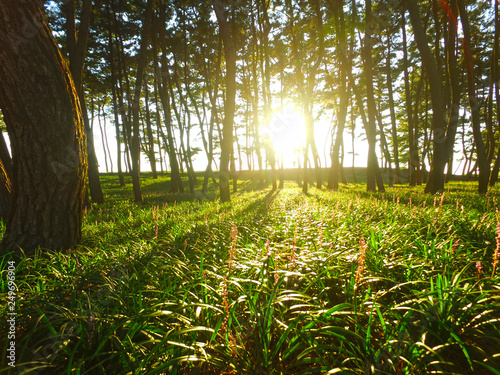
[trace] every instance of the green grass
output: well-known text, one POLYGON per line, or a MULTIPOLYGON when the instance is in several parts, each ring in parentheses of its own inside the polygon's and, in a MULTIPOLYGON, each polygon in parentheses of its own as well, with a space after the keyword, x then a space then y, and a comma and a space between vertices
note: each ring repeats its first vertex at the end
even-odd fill
MULTIPOLYGON (((393 187, 384 194, 367 193, 361 185, 342 186, 340 193, 311 189, 306 197, 293 181, 277 192, 243 180, 231 203, 218 203, 216 186, 207 194, 168 194, 168 179, 154 180, 147 176, 143 180, 145 203, 133 204, 130 182, 125 189, 119 187, 117 176, 109 175, 102 178, 108 202, 85 213, 82 244, 62 253, 40 250, 36 256, 16 262, 17 305, 16 336, 17 374, 426 374, 500 374, 500 271, 493 272, 493 256, 496 246, 498 187, 485 197, 477 195, 473 184, 452 182, 444 196, 425 196, 421 188, 393 187), (481 261, 481 273, 475 266, 481 261)), ((0 300, 0 341, 7 329, 7 258, 1 262, 0 300)), ((0 374, 7 373, 7 343, 1 342, 0 374)))

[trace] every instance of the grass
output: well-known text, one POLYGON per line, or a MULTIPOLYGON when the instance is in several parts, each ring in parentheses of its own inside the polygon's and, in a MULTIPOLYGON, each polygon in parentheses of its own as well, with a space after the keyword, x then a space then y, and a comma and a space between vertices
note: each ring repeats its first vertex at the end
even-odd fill
MULTIPOLYGON (((276 192, 243 180, 231 203, 218 203, 214 186, 209 194, 169 195, 167 179, 143 179, 145 202, 139 206, 131 202, 131 186, 119 188, 117 176, 107 175, 102 177, 107 203, 87 211, 84 220, 82 244, 62 253, 40 250, 35 256, 16 263, 16 357, 16 374, 423 374, 500 374, 500 278, 493 265, 497 244, 498 188, 486 196, 476 195, 473 184, 450 182, 448 191, 440 196, 424 195, 421 188, 393 187, 384 194, 367 193, 361 185, 344 185, 339 193, 312 189, 306 197, 292 181, 276 192)), ((7 258, 1 262, 0 300, 0 339, 7 330, 7 258)), ((0 374, 9 373, 7 354, 8 343, 1 342, 0 374)))

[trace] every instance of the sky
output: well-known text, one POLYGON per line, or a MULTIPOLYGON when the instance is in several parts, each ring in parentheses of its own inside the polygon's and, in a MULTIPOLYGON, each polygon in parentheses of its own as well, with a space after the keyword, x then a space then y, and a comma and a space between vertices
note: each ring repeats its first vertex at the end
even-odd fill
MULTIPOLYGON (((300 148, 303 144, 305 137, 305 127, 302 115, 289 106, 282 111, 274 113, 269 124, 261 126, 259 130, 262 136, 270 138, 278 155, 283 155, 284 168, 294 168, 298 166, 297 155, 300 148)), ((315 138, 322 167, 330 167, 330 162, 329 152, 331 144, 331 119, 324 119, 315 123, 315 138)), ((112 159, 113 172, 117 172, 117 151, 114 125, 108 118, 104 122, 101 118, 101 124, 105 130, 112 159)), ((93 128, 94 143, 100 172, 106 172, 106 167, 102 137, 97 119, 95 116, 93 128)), ((355 166, 360 167, 366 166, 368 144, 359 129, 355 145, 356 152, 355 159, 355 166)), ((207 161, 199 132, 192 132, 193 139, 191 145, 203 149, 193 159, 195 171, 202 171, 206 169, 207 161)), ((352 167, 352 156, 351 135, 345 130, 344 135, 345 156, 344 167, 352 167)), ((151 171, 150 163, 145 154, 141 152, 141 172, 151 171)), ((242 162, 243 170, 247 168, 246 155, 242 152, 242 162)), ((300 162, 303 163, 303 155, 300 151, 300 162)), ((111 173, 111 164, 108 160, 108 168, 111 173)), ((245 143, 245 137, 240 137, 241 142, 245 143)), ((157 162, 157 170, 160 170, 159 162, 157 162)), ((239 170, 239 161, 235 162, 239 170)), ((121 166, 125 166, 124 159, 121 166)), ((266 155, 263 149, 262 156, 266 155)), ((158 145, 155 149, 158 153, 158 145)))

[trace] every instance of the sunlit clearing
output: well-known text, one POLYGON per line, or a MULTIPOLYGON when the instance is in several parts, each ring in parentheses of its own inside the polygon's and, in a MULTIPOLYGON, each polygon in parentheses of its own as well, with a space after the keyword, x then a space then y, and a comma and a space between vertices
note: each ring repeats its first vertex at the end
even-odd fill
POLYGON ((302 151, 305 141, 305 129, 303 116, 294 109, 293 106, 287 106, 281 111, 273 114, 269 125, 261 128, 261 134, 263 139, 264 145, 270 141, 276 154, 276 161, 281 163, 282 159, 284 168, 291 168, 298 167, 298 160, 302 158, 302 151))

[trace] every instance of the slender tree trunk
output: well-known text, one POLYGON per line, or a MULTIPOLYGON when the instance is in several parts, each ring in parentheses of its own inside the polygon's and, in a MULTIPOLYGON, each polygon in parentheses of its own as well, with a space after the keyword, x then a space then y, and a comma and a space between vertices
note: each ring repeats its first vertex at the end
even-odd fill
POLYGON ((257 156, 258 170, 259 168, 258 175, 259 183, 264 184, 263 160, 261 151, 262 147, 262 143, 260 138, 259 129, 259 84, 257 70, 257 66, 259 58, 258 45, 258 41, 253 12, 251 23, 253 58, 251 62, 253 95, 252 100, 252 113, 253 111, 252 124, 254 149, 257 156))
POLYGON ((392 144, 395 167, 395 176, 394 183, 399 184, 401 183, 400 176, 401 173, 400 168, 399 147, 399 143, 397 131, 396 113, 395 109, 393 89, 392 75, 391 62, 391 38, 388 38, 388 47, 386 63, 386 69, 388 93, 389 106, 391 122, 391 128, 392 144))
MULTIPOLYGON (((100 106, 98 106, 97 111, 97 116, 98 124, 101 136, 101 141, 103 149, 105 160, 106 173, 109 173, 108 156, 103 128, 101 121, 101 115, 100 106)), ((94 109, 92 106, 92 125, 94 122, 94 109)), ((93 124, 92 127, 94 126, 93 124)))
POLYGON ((433 194, 444 190, 444 169, 448 158, 446 150, 443 144, 446 140, 445 105, 441 77, 436 62, 428 45, 425 29, 423 28, 417 3, 409 0, 406 3, 409 10, 411 22, 413 27, 415 39, 421 56, 430 85, 432 107, 433 111, 432 123, 433 139, 433 154, 429 176, 424 192, 433 194))
POLYGON ((457 0, 464 37, 465 60, 467 73, 467 85, 474 140, 476 147, 476 152, 479 171, 479 179, 478 192, 482 194, 486 194, 488 189, 488 184, 490 176, 490 166, 481 130, 480 105, 476 92, 476 81, 474 69, 475 63, 471 50, 471 34, 467 11, 463 0, 457 0))
POLYGON ((451 89, 449 113, 448 134, 448 140, 446 144, 448 156, 448 167, 447 180, 449 180, 453 173, 453 165, 454 143, 459 122, 459 115, 461 91, 459 72, 457 68, 457 61, 458 59, 456 46, 457 42, 457 21, 456 16, 458 12, 456 0, 451 0, 449 3, 451 14, 448 14, 447 33, 446 46, 446 64, 448 73, 447 77, 449 77, 448 81, 451 89))
POLYGON ((227 20, 224 7, 221 0, 213 0, 213 7, 218 21, 219 31, 223 41, 224 53, 226 64, 226 90, 224 106, 224 112, 223 134, 221 142, 220 175, 220 198, 222 202, 226 202, 230 200, 229 178, 229 161, 233 144, 233 129, 235 110, 236 84, 236 51, 233 38, 231 34, 231 29, 227 20))
POLYGON ((155 145, 153 132, 152 130, 151 117, 149 105, 149 93, 148 84, 146 80, 144 84, 145 100, 145 108, 146 112, 145 117, 147 133, 148 144, 148 148, 147 152, 150 165, 152 172, 153 179, 157 179, 158 177, 156 165, 155 145))
MULTIPOLYGON (((162 50, 161 59, 161 83, 158 79, 159 91, 160 97, 162 104, 164 115, 165 126, 167 131, 167 148, 171 173, 171 193, 184 192, 184 188, 178 164, 172 128, 171 107, 171 103, 168 91, 170 77, 168 61, 167 57, 168 53, 166 46, 165 26, 166 22, 166 4, 162 3, 160 7, 159 28, 159 38, 162 50)), ((156 69, 157 73, 160 69, 156 69)))
POLYGON ((30 255, 39 247, 57 250, 73 246, 80 241, 87 166, 85 129, 74 83, 43 16, 43 12, 38 2, 23 0, 3 0, 0 5, 0 39, 0 104, 11 142, 13 165, 12 190, 13 201, 0 249, 0 256, 12 251, 30 255), (28 38, 19 38, 27 29, 33 31, 28 38))
POLYGON ((109 161, 111 173, 113 173, 114 168, 113 165, 112 155, 110 151, 109 144, 107 136, 106 127, 106 116, 104 108, 102 105, 101 110, 102 110, 103 126, 104 131, 103 133, 104 143, 103 148, 104 146, 104 152, 107 153, 109 161))
POLYGON ((410 86, 408 55, 408 49, 406 33, 406 17, 403 11, 402 20, 403 50, 403 63, 404 75, 405 97, 405 104, 407 120, 409 152, 408 165, 408 178, 410 186, 415 186, 417 181, 416 169, 418 168, 418 150, 415 145, 414 136, 412 101, 412 96, 410 86))
POLYGON ((367 95, 367 103, 368 121, 366 129, 367 139, 369 144, 367 170, 367 191, 376 191, 377 189, 382 192, 386 190, 381 180, 376 151, 376 109, 373 88, 372 57, 371 44, 371 36, 372 32, 371 28, 374 22, 372 19, 371 0, 365 0, 366 13, 364 47, 364 69, 366 77, 367 95))
POLYGON ((115 68, 114 48, 112 26, 112 22, 115 18, 111 13, 111 8, 108 4, 107 8, 108 14, 108 42, 110 61, 112 98, 115 127, 115 133, 117 148, 117 170, 119 178, 120 187, 125 187, 125 180, 123 175, 122 166, 121 143, 120 130, 119 113, 119 109, 117 97, 117 82, 115 68))
POLYGON ((131 148, 130 150, 132 162, 131 171, 134 196, 135 202, 139 203, 143 201, 142 192, 140 182, 140 123, 139 116, 141 92, 143 87, 144 70, 146 65, 146 56, 148 44, 149 30, 153 15, 153 0, 148 0, 146 5, 144 21, 142 25, 142 29, 140 45, 138 55, 138 63, 134 94, 132 105, 132 116, 133 122, 131 140, 131 148))
POLYGON ((87 136, 88 173, 90 193, 90 196, 95 203, 104 203, 104 197, 99 178, 98 161, 96 156, 93 138, 93 133, 89 123, 89 118, 85 98, 82 79, 85 55, 86 55, 92 6, 92 0, 84 0, 82 7, 82 15, 79 26, 78 34, 76 33, 75 10, 75 0, 69 0, 64 3, 63 7, 66 17, 65 24, 67 40, 67 44, 69 55, 70 69, 79 98, 82 113, 87 136))
MULTIPOLYGON (((500 79, 499 75, 500 71, 500 25, 499 4, 499 0, 495 0, 494 10, 495 14, 495 25, 494 48, 492 52, 492 80, 494 88, 491 100, 493 105, 493 95, 495 98, 496 108, 497 129, 500 133, 500 79)), ((497 181, 500 169, 500 148, 498 146, 496 158, 490 177, 489 185, 493 186, 497 181)), ((492 112, 491 117, 493 122, 493 114, 492 112)))

